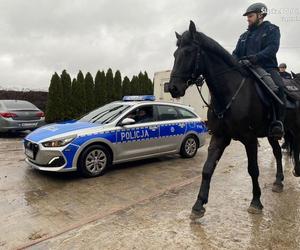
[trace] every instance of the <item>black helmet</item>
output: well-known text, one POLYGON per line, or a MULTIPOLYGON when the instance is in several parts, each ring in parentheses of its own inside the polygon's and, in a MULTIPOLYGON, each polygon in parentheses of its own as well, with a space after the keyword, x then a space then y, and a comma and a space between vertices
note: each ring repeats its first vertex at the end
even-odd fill
POLYGON ((256 13, 263 14, 264 16, 264 18, 267 14, 268 10, 266 5, 262 3, 255 3, 251 5, 247 8, 247 9, 245 13, 242 15, 245 16, 251 13, 256 13))

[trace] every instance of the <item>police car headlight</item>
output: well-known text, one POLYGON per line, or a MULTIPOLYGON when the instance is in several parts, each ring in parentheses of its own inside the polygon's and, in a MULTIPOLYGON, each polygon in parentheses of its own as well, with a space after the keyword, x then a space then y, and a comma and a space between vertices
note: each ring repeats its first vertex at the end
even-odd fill
POLYGON ((49 141, 43 143, 41 144, 45 147, 61 147, 66 145, 73 141, 76 137, 77 136, 71 136, 73 137, 68 137, 60 139, 49 141))

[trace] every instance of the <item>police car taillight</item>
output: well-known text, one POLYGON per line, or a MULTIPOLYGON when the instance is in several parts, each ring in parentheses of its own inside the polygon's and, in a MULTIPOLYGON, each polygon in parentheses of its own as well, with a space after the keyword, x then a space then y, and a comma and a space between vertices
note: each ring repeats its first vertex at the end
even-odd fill
POLYGON ((155 96, 151 95, 144 95, 142 96, 124 96, 122 100, 125 101, 155 101, 155 96))

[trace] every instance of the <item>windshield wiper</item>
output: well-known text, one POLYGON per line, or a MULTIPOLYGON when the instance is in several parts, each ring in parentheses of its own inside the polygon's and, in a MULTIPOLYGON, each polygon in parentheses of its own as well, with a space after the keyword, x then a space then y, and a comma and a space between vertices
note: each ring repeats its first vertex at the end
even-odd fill
POLYGON ((111 111, 109 109, 108 111, 100 113, 101 114, 98 114, 90 119, 89 118, 89 122, 92 121, 92 120, 97 118, 98 119, 99 119, 111 111))
POLYGON ((108 123, 118 116, 122 113, 127 109, 130 107, 127 107, 123 109, 114 115, 110 117, 109 117, 101 122, 105 123, 108 123))
POLYGON ((90 119, 89 118, 89 122, 95 122, 110 112, 115 110, 119 108, 121 106, 116 106, 118 107, 115 107, 106 111, 102 112, 99 114, 98 114, 90 119))

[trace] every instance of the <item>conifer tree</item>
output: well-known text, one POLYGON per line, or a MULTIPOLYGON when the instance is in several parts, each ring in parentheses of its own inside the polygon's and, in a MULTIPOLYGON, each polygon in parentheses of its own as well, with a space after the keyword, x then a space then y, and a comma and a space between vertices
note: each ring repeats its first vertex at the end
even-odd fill
POLYGON ((119 70, 117 70, 115 74, 114 81, 114 100, 120 100, 122 95, 122 79, 121 74, 119 70))
POLYGON ((94 83, 92 75, 88 72, 85 77, 84 81, 85 89, 85 95, 86 101, 85 99, 86 107, 86 112, 89 112, 95 108, 95 92, 94 94, 95 88, 94 83))
POLYGON ((113 73, 111 68, 109 68, 106 74, 106 81, 107 97, 107 102, 112 102, 114 99, 114 84, 113 73))
POLYGON ((73 115, 72 106, 72 99, 71 82, 71 78, 69 74, 68 74, 66 70, 63 70, 62 74, 61 75, 62 93, 62 98, 63 114, 63 118, 64 120, 68 120, 72 119, 72 113, 73 115))
POLYGON ((45 119, 47 123, 50 123, 60 121, 63 119, 63 115, 62 90, 61 80, 58 74, 55 72, 52 76, 49 88, 47 104, 46 105, 46 115, 45 119))
POLYGON ((72 101, 75 112, 74 111, 75 117, 75 118, 79 118, 82 115, 86 113, 86 105, 85 100, 86 102, 85 93, 84 77, 81 71, 80 70, 75 81, 75 79, 73 80, 72 89, 72 101))
POLYGON ((130 95, 131 91, 130 86, 131 86, 130 83, 130 79, 126 76, 125 76, 122 83, 122 96, 130 95))

